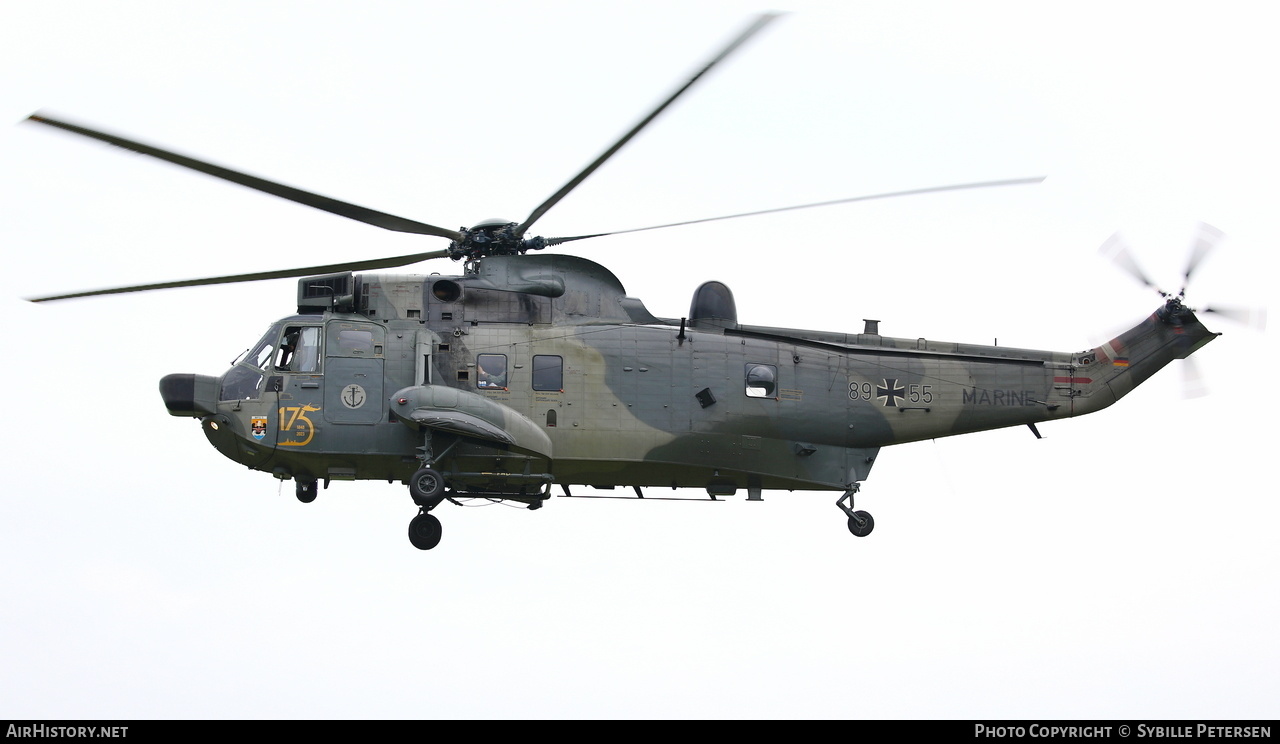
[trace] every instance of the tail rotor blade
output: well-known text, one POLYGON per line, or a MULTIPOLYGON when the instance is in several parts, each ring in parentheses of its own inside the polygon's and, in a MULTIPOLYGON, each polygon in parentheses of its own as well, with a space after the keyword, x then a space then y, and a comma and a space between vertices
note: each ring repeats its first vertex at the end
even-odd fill
POLYGON ((1223 232, 1212 226, 1205 223, 1200 223, 1194 240, 1186 269, 1184 273, 1184 281, 1183 285, 1184 291, 1193 273, 1207 255, 1213 251, 1224 236, 1223 232))
POLYGON ((1188 357, 1181 360, 1183 372, 1183 387, 1182 394, 1184 398, 1189 399, 1199 398, 1208 395, 1209 389, 1195 357, 1188 357))
POLYGON ((1100 253, 1142 284, 1157 291, 1162 295, 1166 294, 1142 271, 1127 244, 1120 233, 1115 233, 1103 243, 1100 249, 1100 253))
POLYGON ((1217 314, 1241 324, 1254 330, 1261 331, 1265 330, 1267 317, 1266 309, 1262 307, 1232 306, 1217 305, 1203 308, 1200 312, 1217 314))

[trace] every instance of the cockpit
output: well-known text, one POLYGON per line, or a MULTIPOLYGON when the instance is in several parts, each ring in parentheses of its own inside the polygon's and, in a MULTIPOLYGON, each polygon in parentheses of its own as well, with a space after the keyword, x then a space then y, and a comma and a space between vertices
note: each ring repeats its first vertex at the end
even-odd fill
POLYGON ((265 377, 268 371, 287 372, 318 373, 320 369, 322 329, 319 325, 300 325, 293 318, 273 324, 258 342, 234 362, 231 368, 222 377, 219 399, 223 401, 257 399, 261 394, 265 377))

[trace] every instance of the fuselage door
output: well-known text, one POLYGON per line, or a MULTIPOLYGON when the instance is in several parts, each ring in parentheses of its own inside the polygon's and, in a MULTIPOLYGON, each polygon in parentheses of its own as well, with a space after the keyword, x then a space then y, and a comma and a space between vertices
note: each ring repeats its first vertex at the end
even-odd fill
POLYGON ((324 408, 325 421, 341 424, 373 424, 384 419, 386 406, 383 389, 385 329, 379 325, 358 321, 332 320, 326 325, 324 408))

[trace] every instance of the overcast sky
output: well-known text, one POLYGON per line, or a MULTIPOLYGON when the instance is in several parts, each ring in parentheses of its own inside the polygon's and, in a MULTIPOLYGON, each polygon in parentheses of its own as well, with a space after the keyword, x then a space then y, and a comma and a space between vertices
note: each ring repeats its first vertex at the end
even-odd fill
MULTIPOLYGON (((404 535, 415 509, 402 485, 339 482, 304 506, 286 485, 222 458, 191 421, 167 415, 157 380, 171 372, 217 373, 295 303, 294 279, 33 306, 23 296, 396 255, 444 247, 443 240, 385 232, 21 120, 36 111, 70 118, 344 200, 450 228, 497 216, 518 221, 626 130, 762 9, 753 3, 52 2, 6 6, 0 25, 0 232, 9 275, 0 482, 0 716, 8 718, 1276 718, 1280 713, 1280 591, 1271 376, 1279 361, 1269 333, 1205 315, 1222 336, 1195 355, 1207 396, 1184 396, 1186 364, 1174 364, 1112 408, 1082 419, 1019 428, 885 449, 856 501, 877 519, 872 536, 852 538, 832 493, 766 492, 763 503, 554 499, 543 509, 441 507, 442 545, 423 554, 404 535)), ((542 235, 576 235, 903 189, 1043 175, 1044 184, 898 199, 600 239, 561 248, 603 263, 657 316, 681 317, 701 281, 726 281, 745 323, 853 332, 874 317, 888 335, 1074 351, 1091 347, 1154 311, 1160 299, 1098 256, 1098 246, 1119 230, 1157 283, 1176 288, 1198 221, 1226 235, 1192 282, 1188 303, 1276 307, 1277 23, 1259 4, 1071 3, 801 2, 707 78, 536 225, 542 235)), ((442 261, 413 270, 457 272, 442 261)))

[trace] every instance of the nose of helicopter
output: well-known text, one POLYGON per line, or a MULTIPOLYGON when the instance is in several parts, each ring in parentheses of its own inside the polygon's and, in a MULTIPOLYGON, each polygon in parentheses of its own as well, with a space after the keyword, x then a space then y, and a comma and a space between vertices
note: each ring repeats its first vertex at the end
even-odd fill
POLYGON ((218 394, 219 378, 196 374, 170 374, 162 378, 159 385, 161 395, 166 407, 171 415, 183 417, 199 417, 215 413, 218 394))

